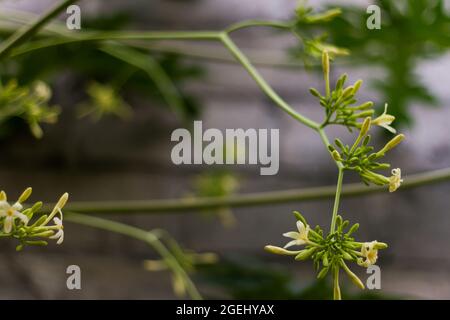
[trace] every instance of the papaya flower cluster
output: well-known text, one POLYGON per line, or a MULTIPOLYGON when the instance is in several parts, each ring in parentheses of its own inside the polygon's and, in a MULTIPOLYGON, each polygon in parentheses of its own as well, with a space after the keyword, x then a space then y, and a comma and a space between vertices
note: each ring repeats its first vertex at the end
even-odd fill
MULTIPOLYGON (((333 90, 331 90, 330 81, 330 57, 328 51, 324 50, 322 53, 322 66, 325 83, 325 93, 320 93, 316 88, 310 88, 310 93, 319 100, 319 104, 324 108, 326 116, 322 124, 322 128, 328 125, 341 125, 346 127, 351 132, 355 129, 361 129, 362 125, 361 121, 368 117, 372 118, 375 113, 374 104, 372 101, 358 102, 357 94, 364 82, 360 79, 350 85, 346 85, 348 75, 344 73, 337 80, 333 90)), ((388 114, 388 105, 385 104, 383 113, 376 118, 372 119, 371 124, 381 127, 394 134, 396 133, 396 129, 392 125, 395 119, 395 116, 388 114)))
POLYGON ((316 59, 321 57, 323 51, 327 51, 332 57, 339 56, 346 56, 350 54, 348 49, 336 46, 328 41, 328 34, 325 32, 321 32, 317 33, 317 25, 323 25, 333 20, 342 14, 342 10, 338 8, 333 8, 319 12, 314 11, 313 8, 307 5, 306 1, 299 1, 295 11, 295 16, 292 22, 292 31, 301 40, 298 45, 289 51, 295 58, 300 59, 307 65, 313 65, 316 59))
POLYGON ((11 80, 4 85, 0 84, 0 122, 15 117, 21 118, 28 123, 31 133, 37 138, 43 137, 43 131, 40 124, 44 123, 53 124, 57 122, 60 111, 58 107, 48 105, 52 95, 50 87, 42 81, 36 81, 29 86, 20 86, 15 80, 11 80))
POLYGON ((363 182, 368 185, 371 183, 382 186, 387 185, 390 192, 396 191, 400 186, 403 181, 401 177, 401 168, 391 169, 391 176, 387 177, 377 172, 378 170, 390 169, 390 164, 379 162, 380 159, 384 157, 386 153, 394 148, 404 140, 404 134, 398 134, 388 142, 378 152, 373 152, 374 147, 369 146, 371 137, 368 133, 373 122, 371 118, 367 117, 362 124, 360 133, 352 146, 344 145, 341 140, 335 138, 335 144, 339 151, 334 147, 330 145, 329 149, 332 155, 335 160, 342 163, 344 169, 358 172, 363 182))
POLYGON ((126 103, 117 92, 113 86, 108 84, 102 84, 97 82, 93 82, 88 85, 87 92, 89 101, 81 103, 78 107, 78 115, 80 118, 90 116, 95 122, 106 116, 116 116, 123 119, 128 119, 132 114, 132 107, 126 103))
POLYGON ((319 99, 319 103, 325 110, 325 118, 321 126, 323 128, 329 125, 344 125, 351 133, 355 129, 359 130, 359 135, 352 146, 344 145, 340 139, 335 139, 335 143, 336 147, 329 145, 328 148, 333 158, 336 162, 340 162, 345 170, 352 170, 358 172, 363 182, 368 185, 371 183, 382 186, 387 185, 390 192, 396 191, 400 186, 403 181, 400 168, 391 169, 391 176, 385 176, 377 171, 391 168, 390 164, 379 162, 380 159, 384 157, 386 153, 396 147, 404 138, 404 134, 398 134, 387 143, 383 148, 376 152, 372 152, 375 148, 369 145, 371 138, 369 131, 374 126, 378 126, 383 128, 394 134, 397 132, 391 125, 396 118, 388 113, 388 106, 386 103, 382 114, 374 118, 375 111, 373 108, 373 102, 367 101, 359 104, 356 95, 362 84, 362 80, 358 80, 352 85, 346 87, 345 84, 348 75, 344 74, 337 80, 334 90, 330 90, 330 58, 327 51, 324 51, 322 55, 322 65, 325 84, 325 93, 323 96, 316 88, 310 88, 311 94, 319 99))
POLYGON ((16 248, 17 252, 21 250, 27 245, 44 246, 48 244, 46 240, 50 239, 55 240, 58 245, 62 243, 64 239, 63 215, 62 210, 66 203, 69 197, 68 193, 64 193, 57 202, 50 214, 46 215, 42 215, 33 219, 42 207, 42 202, 37 202, 30 207, 25 209, 23 203, 32 195, 32 188, 27 188, 12 205, 8 202, 7 195, 4 191, 0 191, 0 237, 9 237, 17 239, 20 243, 16 248))
MULTIPOLYGON (((302 215, 298 211, 293 211, 296 218, 297 231, 290 231, 282 235, 290 239, 284 247, 280 247, 271 245, 266 245, 265 250, 273 254, 293 256, 297 261, 312 260, 316 270, 318 279, 325 278, 329 273, 334 275, 334 281, 338 281, 340 270, 343 270, 354 284, 359 288, 364 289, 364 285, 357 275, 349 268, 348 263, 355 263, 360 266, 366 268, 376 263, 378 258, 378 250, 387 248, 387 244, 382 242, 375 241, 365 242, 358 242, 351 236, 359 229, 359 224, 353 224, 350 228, 348 219, 344 221, 340 215, 337 216, 336 225, 336 230, 325 236, 322 229, 317 225, 313 230, 302 215)), ((339 283, 334 283, 334 299, 341 299, 339 283)))

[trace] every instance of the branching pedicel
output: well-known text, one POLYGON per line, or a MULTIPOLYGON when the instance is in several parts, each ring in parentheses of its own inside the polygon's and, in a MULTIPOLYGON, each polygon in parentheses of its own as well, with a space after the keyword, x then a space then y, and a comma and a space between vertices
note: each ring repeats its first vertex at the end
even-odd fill
POLYGON ((346 126, 351 133, 355 128, 360 131, 352 146, 344 145, 340 139, 335 140, 336 147, 326 143, 331 155, 338 167, 338 182, 334 207, 331 222, 330 230, 327 235, 319 225, 311 229, 306 219, 298 212, 294 212, 297 222, 297 231, 286 232, 282 235, 291 239, 283 248, 269 245, 264 248, 268 251, 277 254, 295 256, 295 260, 313 260, 319 279, 323 278, 329 273, 333 274, 334 294, 334 299, 341 299, 341 295, 339 283, 339 273, 342 268, 357 287, 364 289, 364 284, 347 266, 347 262, 354 262, 363 267, 367 267, 376 263, 379 249, 387 248, 387 244, 378 241, 364 242, 358 242, 351 236, 360 228, 358 223, 351 225, 338 214, 339 203, 344 171, 357 171, 365 184, 388 185, 390 193, 394 191, 402 184, 401 172, 399 168, 392 170, 392 176, 386 177, 376 171, 390 168, 390 164, 377 162, 390 150, 399 144, 405 138, 401 133, 391 140, 379 151, 373 152, 374 148, 369 146, 370 140, 369 132, 372 125, 377 125, 395 133, 395 129, 390 126, 395 118, 387 113, 387 104, 383 114, 372 120, 374 112, 372 108, 373 103, 369 101, 358 105, 353 105, 358 102, 355 97, 363 81, 358 80, 355 84, 345 87, 347 76, 343 75, 338 79, 334 90, 330 91, 329 70, 329 54, 324 50, 322 60, 325 83, 325 95, 320 94, 318 90, 311 88, 310 93, 319 99, 319 103, 325 110, 325 119, 318 130, 323 135, 323 128, 332 124, 346 126), (305 246, 299 250, 287 250, 293 246, 305 246))

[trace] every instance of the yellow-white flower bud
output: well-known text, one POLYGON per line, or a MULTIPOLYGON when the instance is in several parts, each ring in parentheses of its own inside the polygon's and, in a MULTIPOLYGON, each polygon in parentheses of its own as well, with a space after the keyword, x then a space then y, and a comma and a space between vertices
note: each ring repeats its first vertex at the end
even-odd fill
POLYGON ((284 255, 296 255, 301 251, 292 251, 279 247, 271 245, 268 245, 264 247, 265 251, 275 254, 284 255))
POLYGON ((32 188, 30 187, 28 187, 21 195, 18 200, 19 203, 23 203, 24 202, 31 196, 32 192, 32 188))
POLYGON ((360 132, 360 137, 366 136, 368 132, 369 132, 371 124, 371 118, 367 116, 362 124, 360 132))

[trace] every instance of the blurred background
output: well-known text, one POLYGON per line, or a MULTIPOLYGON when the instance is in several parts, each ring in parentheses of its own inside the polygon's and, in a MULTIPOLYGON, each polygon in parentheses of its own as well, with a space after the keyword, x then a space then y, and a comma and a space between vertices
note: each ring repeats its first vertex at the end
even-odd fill
MULTIPOLYGON (((0 137, 0 185, 10 196, 17 195, 27 186, 34 186, 33 200, 53 201, 66 190, 73 201, 134 200, 223 195, 335 184, 336 171, 316 134, 293 120, 268 100, 241 66, 230 62, 230 55, 216 42, 139 42, 142 47, 137 53, 149 58, 148 63, 159 70, 153 78, 135 67, 103 51, 94 43, 74 44, 39 50, 2 63, 0 72, 3 85, 13 78, 22 86, 39 79, 48 83, 54 93, 48 105, 58 105, 62 111, 56 124, 43 125, 44 137, 35 139, 24 120, 14 116, 1 116, 0 137), (258 166, 175 166, 170 159, 172 130, 202 119, 204 128, 280 128, 280 170, 277 176, 260 176, 258 166)), ((305 35, 316 41, 325 33, 327 42, 350 50, 351 56, 337 58, 332 68, 333 79, 347 71, 350 82, 364 79, 360 100, 374 100, 381 114, 385 101, 398 119, 396 125, 408 139, 389 156, 389 161, 406 175, 450 166, 450 107, 450 1, 336 1, 310 1, 315 10, 338 6, 344 11, 342 16, 330 22, 305 29, 305 35), (369 30, 365 27, 366 9, 371 3, 382 7, 382 30, 369 30)), ((329 283, 316 283, 311 263, 294 263, 290 258, 271 255, 262 250, 266 244, 283 245, 282 233, 292 229, 295 221, 290 211, 299 209, 313 225, 328 226, 333 204, 330 200, 218 211, 169 214, 110 215, 106 217, 148 229, 161 228, 166 230, 184 247, 200 252, 216 252, 219 256, 219 263, 198 267, 192 277, 206 298, 330 298, 329 283)), ((158 258, 154 251, 138 241, 95 229, 67 223, 64 245, 32 248, 16 254, 14 240, 1 240, 0 245, 0 298, 63 299, 175 299, 168 272, 150 272, 144 268, 143 260, 158 258), (82 271, 82 290, 69 291, 66 287, 66 266, 78 264, 82 271)), ((357 238, 387 242, 391 246, 380 254, 379 264, 382 271, 382 290, 366 291, 362 296, 348 285, 348 298, 450 299, 450 237, 449 182, 402 191, 342 199, 341 212, 344 217, 361 225, 357 238)), ((291 19, 297 4, 294 0, 157 0, 113 1, 79 1, 82 13, 82 29, 129 30, 220 30, 232 23, 248 19, 291 19)), ((297 110, 314 119, 321 120, 323 111, 308 93, 308 87, 323 88, 314 52, 291 35, 265 28, 251 28, 234 33, 233 37, 277 92, 297 110)), ((55 1, 0 1, 0 23, 3 35, 14 23, 11 16, 30 21, 22 12, 41 13, 55 1)), ((329 136, 352 140, 345 128, 329 128, 329 136)), ((388 137, 379 130, 376 144, 381 146, 388 137)), ((357 182, 360 178, 349 173, 345 182, 357 182)), ((364 269, 356 272, 365 280, 364 269)))

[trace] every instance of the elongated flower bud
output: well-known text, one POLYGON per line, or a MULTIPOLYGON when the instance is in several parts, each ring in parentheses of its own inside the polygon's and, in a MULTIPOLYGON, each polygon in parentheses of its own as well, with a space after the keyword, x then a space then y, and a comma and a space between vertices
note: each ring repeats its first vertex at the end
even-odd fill
POLYGON ((364 118, 372 116, 374 112, 374 110, 366 110, 364 111, 363 111, 359 113, 354 114, 349 118, 352 119, 364 118))
POLYGON ((323 279, 327 274, 330 268, 328 267, 326 267, 322 269, 317 276, 318 279, 323 279))
POLYGON ((342 94, 342 98, 344 98, 344 99, 352 95, 354 90, 354 87, 352 86, 347 87, 345 90, 344 90, 342 94))
POLYGON ((366 135, 369 132, 371 124, 371 119, 370 117, 366 117, 364 121, 361 128, 360 133, 360 135, 361 137, 366 135))
POLYGON ((352 226, 347 233, 348 237, 349 236, 355 232, 359 229, 359 223, 356 223, 353 225, 352 226))
POLYGON ((368 109, 373 107, 373 102, 369 101, 367 102, 366 102, 358 106, 352 107, 349 109, 358 110, 363 110, 368 109))
POLYGON ((312 248, 302 250, 296 255, 295 260, 299 261, 308 259, 317 249, 316 247, 312 247, 312 248))
POLYGON ((28 187, 21 195, 18 200, 19 203, 23 203, 24 202, 31 196, 32 192, 32 188, 30 187, 28 187))
POLYGON ((322 64, 323 72, 326 77, 328 77, 330 70, 329 56, 328 51, 324 50, 322 54, 322 64))
POLYGON ((64 207, 67 202, 68 198, 69 198, 69 194, 68 193, 64 193, 60 198, 53 209, 50 215, 49 214, 49 219, 53 217, 56 213, 64 207))
POLYGON ((402 142, 405 137, 404 134, 399 134, 390 140, 377 154, 384 154, 390 150, 394 148, 400 143, 402 142))
POLYGON ((318 98, 321 98, 322 97, 320 93, 314 88, 310 88, 309 90, 312 95, 318 98))
POLYGON ((308 224, 306 220, 303 215, 299 212, 297 211, 293 211, 294 215, 297 220, 302 222, 305 226, 308 225, 308 224))
POLYGON ((343 74, 343 76, 342 74, 338 80, 337 79, 336 86, 336 91, 337 91, 341 90, 344 85, 347 78, 347 74, 343 74))
POLYGON ((275 254, 284 255, 296 255, 301 251, 290 251, 283 248, 278 247, 276 246, 268 245, 264 247, 265 251, 275 254))
POLYGON ((332 156, 334 160, 339 162, 342 161, 342 158, 340 154, 337 150, 335 150, 332 152, 332 156))
POLYGON ((40 200, 39 202, 36 203, 32 206, 31 211, 34 212, 39 211, 41 208, 43 204, 40 200))
POLYGON ((58 201, 55 207, 60 208, 58 209, 62 209, 65 205, 66 204, 69 197, 69 194, 68 193, 64 193, 58 201))
POLYGON ((354 87, 353 91, 353 95, 354 93, 355 95, 361 86, 363 82, 362 80, 358 80, 358 82, 357 80, 353 86, 354 87))
POLYGON ((335 143, 340 149, 344 149, 344 145, 342 141, 340 139, 336 138, 334 142, 335 142, 335 143))
POLYGON ((364 289, 365 287, 361 280, 350 270, 343 260, 342 259, 340 263, 342 267, 354 284, 361 289, 364 289))
POLYGON ((322 13, 320 13, 309 15, 305 17, 305 21, 308 23, 317 23, 330 21, 341 14, 342 13, 341 9, 337 8, 333 8, 322 13))
POLYGON ((374 246, 375 249, 384 249, 388 248, 388 245, 385 243, 381 242, 377 242, 374 246))

